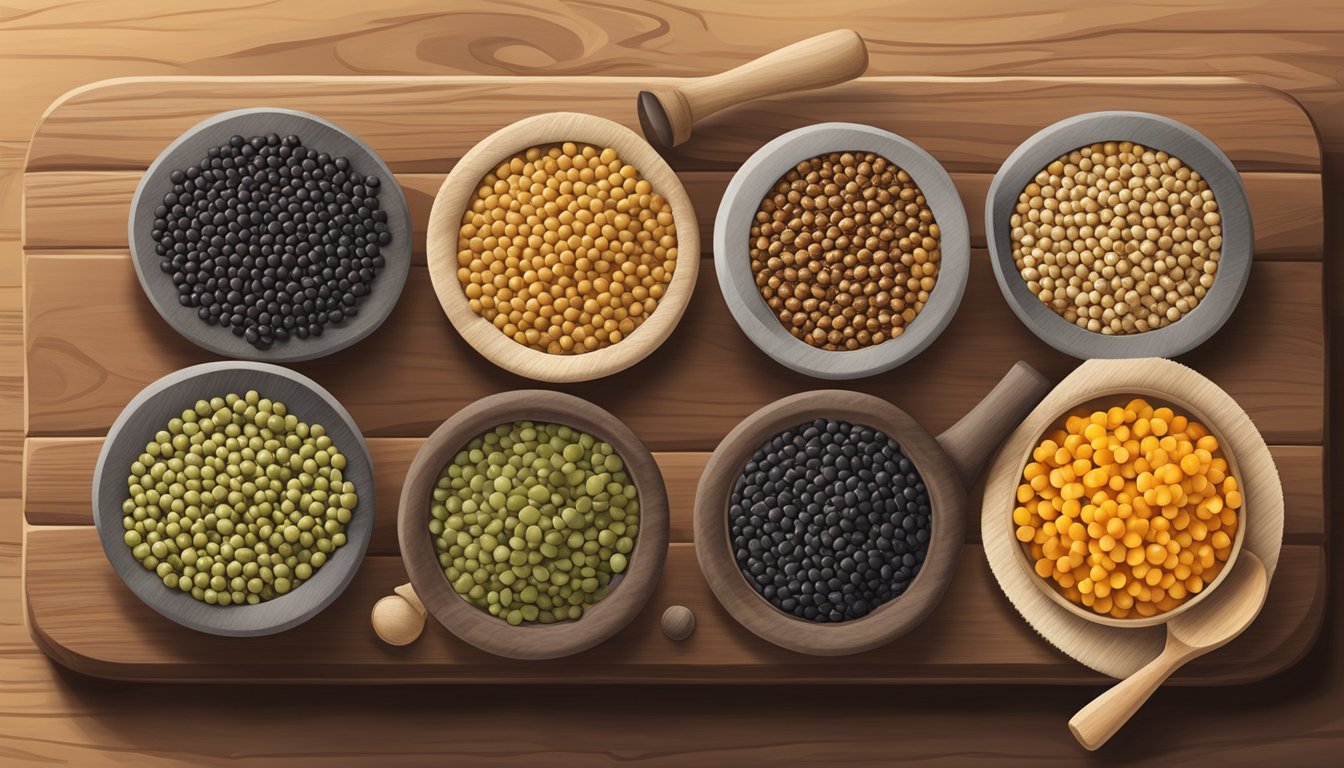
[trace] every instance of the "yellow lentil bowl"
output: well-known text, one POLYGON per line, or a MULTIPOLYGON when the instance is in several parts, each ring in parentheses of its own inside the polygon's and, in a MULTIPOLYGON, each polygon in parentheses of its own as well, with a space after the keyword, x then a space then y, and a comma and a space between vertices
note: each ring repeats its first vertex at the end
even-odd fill
POLYGON ((1119 406, 1071 417, 1037 445, 1023 471, 1012 516, 1017 536, 1038 575, 1066 599, 1097 614, 1118 619, 1151 617, 1173 610, 1211 584, 1231 557, 1243 501, 1242 493, 1216 438, 1202 425, 1168 407, 1155 407, 1139 397, 1119 406))
POLYGON ((615 344, 635 331, 654 311, 672 279, 677 259, 677 241, 671 206, 633 166, 623 161, 614 148, 570 143, 532 147, 503 162, 483 178, 461 221, 458 244, 458 276, 471 309, 519 344, 551 354, 582 354, 615 344))

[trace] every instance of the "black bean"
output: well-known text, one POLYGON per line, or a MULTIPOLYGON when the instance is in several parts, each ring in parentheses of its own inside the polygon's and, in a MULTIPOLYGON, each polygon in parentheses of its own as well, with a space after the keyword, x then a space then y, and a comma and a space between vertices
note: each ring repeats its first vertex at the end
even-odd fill
POLYGON ((203 322, 227 327, 260 350, 287 339, 321 335, 324 325, 338 324, 357 314, 358 302, 370 293, 372 282, 385 263, 380 248, 392 242, 386 212, 379 207, 380 180, 353 170, 350 160, 303 148, 300 137, 271 135, 249 137, 232 136, 227 143, 209 149, 201 163, 169 173, 170 186, 156 210, 152 233, 162 269, 174 281, 182 306, 195 307, 203 322), (314 199, 331 203, 314 205, 314 199))
POLYGON ((821 622, 840 622, 861 618, 904 592, 919 572, 929 541, 931 505, 926 488, 913 464, 894 440, 872 427, 819 418, 770 438, 749 458, 730 495, 729 528, 735 559, 750 585, 777 609, 804 619, 821 622))

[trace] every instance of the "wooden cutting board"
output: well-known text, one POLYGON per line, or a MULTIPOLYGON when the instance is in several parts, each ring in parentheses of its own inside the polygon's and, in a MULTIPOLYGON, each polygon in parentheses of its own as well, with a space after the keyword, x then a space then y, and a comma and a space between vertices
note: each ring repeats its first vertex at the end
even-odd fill
MULTIPOLYGON (((613 411, 656 451, 670 491, 673 541, 661 585, 635 623, 607 643, 576 657, 552 662, 512 662, 473 650, 431 621, 422 639, 398 649, 378 642, 367 621, 372 603, 406 580, 395 538, 396 503, 406 468, 422 438, 454 411, 484 394, 535 385, 487 364, 452 331, 434 296, 424 264, 424 232, 433 195, 457 158, 488 133, 523 116, 551 110, 582 110, 637 127, 633 96, 651 81, 619 78, 150 78, 110 81, 75 90, 51 107, 35 131, 24 179, 26 400, 24 593, 30 632, 42 650, 69 667, 95 676, 160 681, 464 682, 468 681, 971 682, 1095 683, 1102 678, 1055 651, 1020 619, 991 578, 973 524, 954 582, 926 623, 889 646, 852 657, 808 658, 768 645, 739 626, 715 601, 695 562, 690 523, 695 486, 709 450, 741 419, 768 401, 823 385, 772 363, 737 330, 718 291, 708 251, 691 306, 670 340, 641 364, 608 379, 560 387, 613 411), (288 107, 317 113, 356 133, 382 155, 405 188, 416 233, 415 263, 399 305, 375 336, 335 356, 294 366, 336 394, 369 437, 377 474, 377 529, 362 569, 344 595, 316 620, 280 636, 241 640, 200 635, 172 624, 138 602, 113 574, 94 534, 89 498, 94 461, 106 430, 124 404, 143 386, 172 370, 213 358, 168 328, 142 296, 127 252, 126 215, 138 177, 167 142, 211 113, 248 106, 288 107), (694 609, 699 626, 687 642, 668 641, 657 628, 663 609, 677 603, 694 609)), ((867 123, 898 132, 925 147, 950 170, 967 207, 975 251, 966 297, 953 323, 931 349, 900 369, 846 386, 890 399, 937 432, 968 410, 1018 358, 1058 381, 1076 363, 1043 344, 1014 318, 994 282, 984 249, 983 204, 991 176, 1013 147, 1040 128, 1067 115, 1099 109, 1142 109, 1185 121, 1217 142, 1243 173, 1255 220, 1256 260, 1243 304, 1219 335, 1182 359, 1236 397, 1265 436, 1281 473, 1287 500, 1285 546, 1265 611, 1246 635, 1177 673, 1178 684, 1222 684, 1261 679, 1294 663, 1315 642, 1325 598, 1323 446, 1326 390, 1320 145, 1307 114, 1286 94, 1230 78, 869 78, 825 91, 750 103, 704 122, 689 142, 666 155, 693 197, 705 243, 730 174, 751 152, 781 132, 825 119, 867 123)))

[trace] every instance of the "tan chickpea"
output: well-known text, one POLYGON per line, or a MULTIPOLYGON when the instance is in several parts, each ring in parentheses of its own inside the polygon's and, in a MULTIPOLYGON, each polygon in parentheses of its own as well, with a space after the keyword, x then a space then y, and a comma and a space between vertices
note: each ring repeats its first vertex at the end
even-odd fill
POLYGON ((1035 176, 1022 192, 1010 222, 1014 261, 1029 289, 1053 311, 1081 328, 1107 335, 1141 333, 1170 325, 1197 307, 1213 284, 1220 255, 1222 229, 1217 204, 1206 180, 1175 157, 1128 141, 1095 143, 1061 156, 1035 176))
POLYGON ((835 152, 803 161, 785 175, 763 199, 754 217, 749 238, 751 266, 761 295, 789 333, 812 346, 832 351, 860 349, 900 336, 925 305, 936 284, 941 257, 939 228, 922 192, 906 172, 875 153, 835 152))
POLYGON ((622 161, 614 149, 568 143, 530 149, 502 163, 482 179, 476 195, 463 216, 459 233, 458 276, 471 309, 519 343, 551 354, 580 354, 615 344, 635 331, 655 310, 673 276, 677 257, 677 241, 671 206, 632 166, 622 161))

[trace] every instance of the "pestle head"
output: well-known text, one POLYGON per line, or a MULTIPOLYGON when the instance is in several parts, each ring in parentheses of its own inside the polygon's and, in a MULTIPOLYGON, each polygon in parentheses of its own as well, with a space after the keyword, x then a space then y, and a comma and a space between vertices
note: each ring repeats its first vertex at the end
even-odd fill
POLYGON ((674 147, 674 133, 669 116, 663 104, 655 94, 649 91, 641 91, 638 96, 637 106, 639 118, 642 130, 647 140, 664 147, 674 147))

